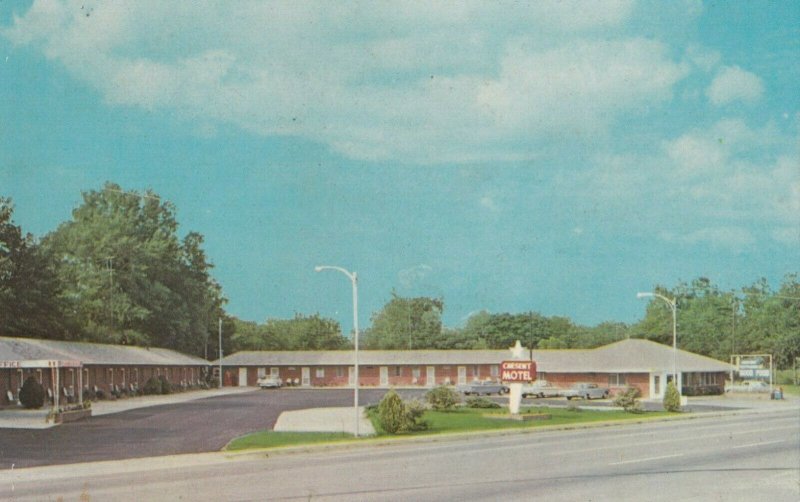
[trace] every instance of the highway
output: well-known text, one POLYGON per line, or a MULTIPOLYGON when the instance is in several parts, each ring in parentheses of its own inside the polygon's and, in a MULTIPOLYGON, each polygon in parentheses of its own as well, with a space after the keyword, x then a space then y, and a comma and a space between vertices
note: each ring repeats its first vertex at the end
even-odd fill
POLYGON ((250 454, 231 457, 220 454, 205 454, 43 467, 0 471, 0 500, 364 500, 543 500, 552 501, 655 500, 698 500, 793 502, 800 500, 800 414, 794 409, 785 411, 702 416, 686 420, 651 422, 582 429, 405 442, 289 453, 250 454))

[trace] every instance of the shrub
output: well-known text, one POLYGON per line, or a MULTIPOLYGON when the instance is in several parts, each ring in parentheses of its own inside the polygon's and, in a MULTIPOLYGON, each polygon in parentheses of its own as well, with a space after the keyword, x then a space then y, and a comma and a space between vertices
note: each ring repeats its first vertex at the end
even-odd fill
POLYGON ((446 411, 454 409, 460 400, 460 396, 456 391, 449 387, 442 385, 428 391, 426 395, 426 399, 433 409, 439 411, 446 411))
POLYGON ((164 395, 171 394, 173 390, 171 385, 167 379, 164 375, 161 375, 157 378, 159 378, 160 386, 160 393, 164 395))
POLYGON ((579 406, 572 402, 569 402, 567 406, 567 411, 574 412, 581 412, 583 411, 579 406))
POLYGON ((381 428, 388 433, 394 434, 424 429, 428 425, 420 420, 425 410, 423 404, 418 401, 413 401, 406 404, 394 390, 390 390, 383 398, 378 406, 378 418, 381 428))
POLYGON ((629 386, 623 391, 617 394, 614 400, 614 404, 623 408, 626 412, 635 413, 639 413, 643 412, 638 398, 641 397, 641 392, 639 388, 633 386, 629 386))
POLYGON ((501 408, 499 404, 492 401, 484 397, 471 397, 466 399, 466 405, 470 408, 486 409, 501 408))
POLYGON ((106 398, 105 392, 101 389, 97 389, 97 390, 95 393, 95 398, 98 400, 102 400, 106 398))
POLYGON ((144 394, 147 395, 161 394, 161 381, 156 377, 150 377, 142 388, 144 394))
POLYGON ((666 411, 671 412, 676 412, 680 411, 680 395, 675 384, 671 380, 667 385, 664 396, 663 401, 663 406, 666 411))
POLYGON ((19 394, 19 400, 25 408, 32 409, 36 409, 40 408, 44 405, 45 397, 45 391, 43 387, 33 376, 27 378, 23 384, 19 394))

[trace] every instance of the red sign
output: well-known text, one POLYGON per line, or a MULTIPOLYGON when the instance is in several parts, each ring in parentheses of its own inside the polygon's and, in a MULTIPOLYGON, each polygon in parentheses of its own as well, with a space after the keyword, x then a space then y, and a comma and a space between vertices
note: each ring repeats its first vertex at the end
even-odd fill
POLYGON ((528 382, 536 379, 536 362, 527 360, 529 361, 503 361, 501 364, 501 381, 515 383, 523 382, 528 382))

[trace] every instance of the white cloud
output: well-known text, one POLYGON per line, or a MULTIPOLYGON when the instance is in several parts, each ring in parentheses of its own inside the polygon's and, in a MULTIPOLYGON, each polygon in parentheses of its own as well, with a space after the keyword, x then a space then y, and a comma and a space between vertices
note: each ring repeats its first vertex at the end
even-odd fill
POLYGON ((679 234, 668 232, 662 232, 661 237, 667 241, 692 245, 699 244, 706 244, 717 247, 730 248, 738 250, 751 246, 757 241, 748 229, 733 227, 719 227, 717 228, 703 228, 683 234, 679 234))
POLYGON ((108 103, 176 113, 193 123, 229 123, 260 135, 296 135, 319 141, 351 157, 426 162, 528 159, 533 143, 566 133, 587 135, 607 128, 625 113, 670 98, 673 86, 689 72, 686 66, 671 59, 666 46, 654 40, 627 37, 622 30, 634 11, 633 1, 585 2, 357 2, 236 2, 175 3, 147 1, 94 4, 90 1, 55 3, 38 0, 2 34, 16 44, 34 45, 76 77, 95 87, 108 103))
POLYGON ((428 276, 433 270, 431 266, 424 264, 421 264, 402 270, 398 272, 398 280, 401 287, 405 289, 410 289, 416 286, 428 276))
POLYGON ((723 68, 717 75, 707 89, 706 94, 712 103, 718 106, 727 104, 736 101, 754 102, 760 99, 764 90, 762 80, 756 75, 742 69, 737 66, 723 68))

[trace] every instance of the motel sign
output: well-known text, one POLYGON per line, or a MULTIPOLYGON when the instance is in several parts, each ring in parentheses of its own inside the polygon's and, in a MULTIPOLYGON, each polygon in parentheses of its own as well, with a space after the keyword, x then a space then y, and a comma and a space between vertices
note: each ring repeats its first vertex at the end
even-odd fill
POLYGON ((503 361, 501 364, 501 379, 504 382, 519 383, 529 382, 536 379, 536 363, 533 361, 520 361, 503 361))

